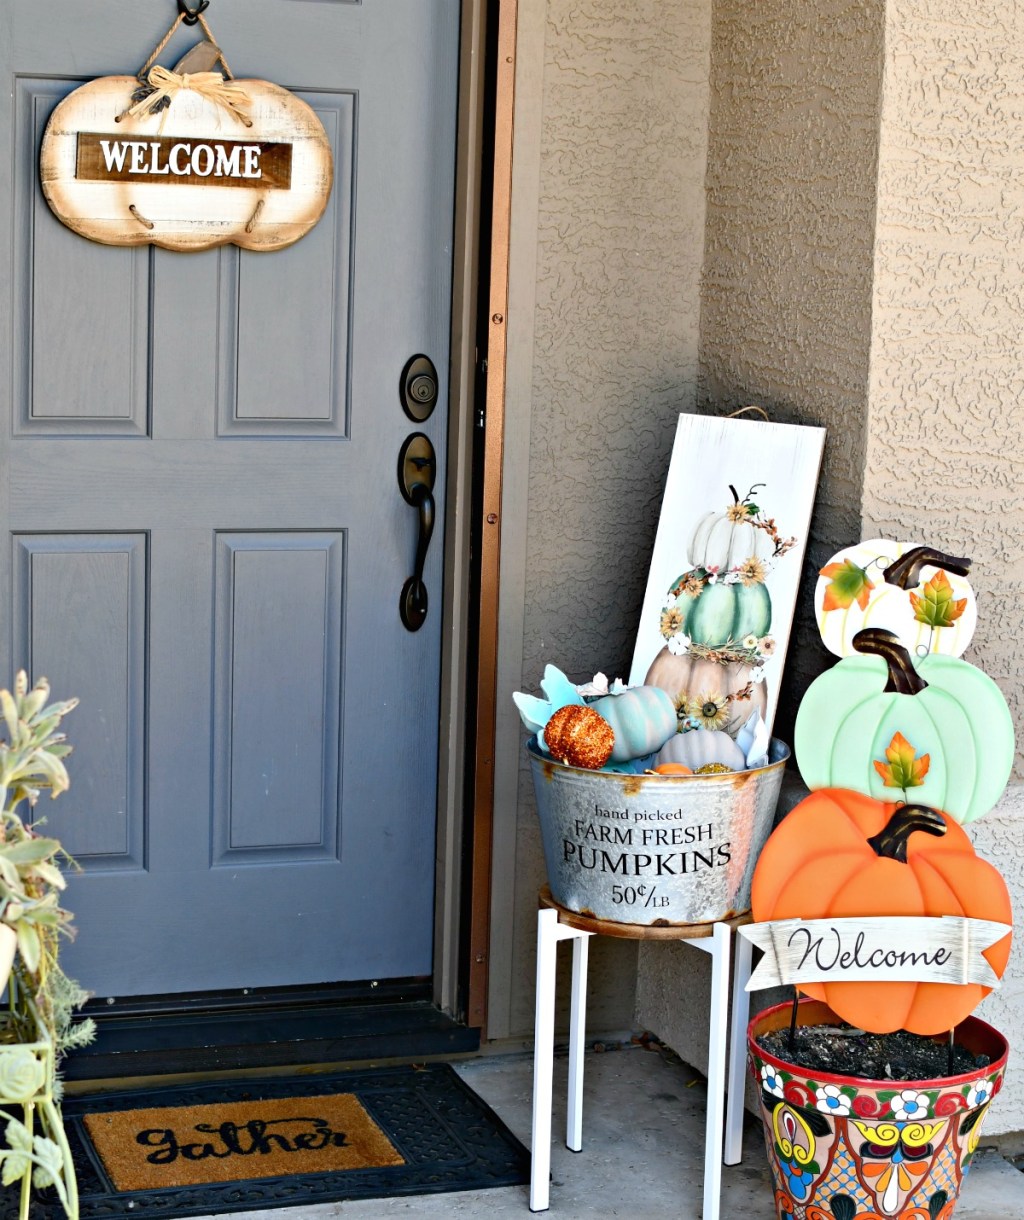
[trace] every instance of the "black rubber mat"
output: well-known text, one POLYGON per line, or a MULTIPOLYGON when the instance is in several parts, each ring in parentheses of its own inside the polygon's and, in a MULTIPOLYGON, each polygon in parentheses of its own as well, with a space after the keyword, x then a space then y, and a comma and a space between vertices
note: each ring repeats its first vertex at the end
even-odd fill
MULTIPOLYGON (((446 1063, 333 1073, 214 1082, 99 1093, 88 1097, 66 1097, 63 1107, 65 1125, 77 1173, 81 1220, 105 1217, 148 1217, 159 1220, 359 1199, 459 1191, 522 1184, 529 1179, 529 1153, 495 1114, 446 1063), (276 1097, 306 1097, 333 1093, 354 1094, 406 1162, 393 1167, 245 1178, 246 1159, 254 1154, 251 1140, 240 1162, 239 1179, 157 1190, 117 1191, 86 1131, 84 1116, 119 1110, 202 1105, 217 1102, 253 1102, 276 1097)), ((54 1191, 35 1192, 31 1220, 59 1220, 65 1213, 54 1191)), ((19 1192, 11 1187, 0 1196, 0 1220, 17 1220, 19 1192)))

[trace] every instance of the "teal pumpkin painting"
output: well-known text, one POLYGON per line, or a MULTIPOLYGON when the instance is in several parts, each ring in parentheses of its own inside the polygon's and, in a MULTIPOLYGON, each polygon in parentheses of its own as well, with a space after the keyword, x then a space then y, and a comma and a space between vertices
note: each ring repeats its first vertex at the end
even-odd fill
POLYGON ((892 631, 865 628, 853 638, 857 654, 843 659, 813 682, 801 702, 795 725, 795 751, 801 776, 810 789, 848 788, 882 800, 893 800, 901 790, 904 799, 941 809, 964 825, 991 811, 1005 789, 1014 760, 1014 733, 1011 715, 1000 689, 984 672, 958 658, 934 653, 914 660, 892 631))

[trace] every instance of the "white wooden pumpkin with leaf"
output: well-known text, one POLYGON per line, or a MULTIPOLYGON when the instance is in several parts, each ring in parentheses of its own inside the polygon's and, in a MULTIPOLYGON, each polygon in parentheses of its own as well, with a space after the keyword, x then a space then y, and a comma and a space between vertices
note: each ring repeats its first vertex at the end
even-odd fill
POLYGON ((815 591, 815 611, 821 637, 828 650, 838 657, 855 656, 854 637, 866 627, 892 631, 913 657, 934 654, 961 657, 973 635, 977 619, 976 597, 967 577, 972 560, 948 555, 930 546, 904 544, 886 539, 872 539, 840 550, 820 572, 815 591))
MULTIPOLYGON (((150 244, 177 251, 194 251, 232 243, 249 250, 270 251, 290 245, 306 234, 320 219, 329 198, 333 177, 333 154, 321 122, 306 103, 281 86, 259 79, 234 80, 220 71, 171 71, 158 65, 140 75, 97 78, 75 90, 56 107, 45 131, 40 158, 41 185, 50 207, 64 224, 92 241, 119 246, 150 244)), ((202 42, 176 67, 186 69, 205 58, 222 59, 218 47, 202 42)))

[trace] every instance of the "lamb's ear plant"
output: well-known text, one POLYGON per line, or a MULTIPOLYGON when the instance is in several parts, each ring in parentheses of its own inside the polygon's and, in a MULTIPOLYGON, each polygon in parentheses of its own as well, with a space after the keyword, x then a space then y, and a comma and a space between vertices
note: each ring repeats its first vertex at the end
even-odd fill
POLYGON ((75 866, 57 839, 40 832, 45 819, 35 817, 36 806, 45 791, 54 799, 70 786, 64 760, 71 748, 60 730, 62 718, 78 704, 76 700, 49 703, 49 684, 42 678, 30 689, 24 671, 17 676, 13 692, 0 690, 0 710, 7 739, 0 742, 0 923, 16 937, 16 955, 7 987, 7 1015, 0 1023, 0 1113, 7 1147, 0 1147, 0 1182, 7 1188, 21 1181, 20 1220, 29 1215, 31 1187, 53 1187, 71 1220, 78 1216, 77 1185, 58 1105, 62 1087, 56 1067, 67 1050, 90 1042, 95 1032, 92 1020, 74 1022, 74 1014, 88 994, 66 976, 58 961, 61 934, 71 935, 71 914, 61 906, 66 868, 75 866), (19 1118, 5 1106, 20 1107, 19 1118))
POLYGON ((71 915, 59 904, 67 881, 57 862, 73 865, 58 840, 38 832, 45 820, 31 817, 44 791, 54 800, 71 785, 64 760, 71 750, 60 728, 63 717, 77 706, 78 699, 49 703, 49 684, 43 677, 30 690, 25 672, 18 673, 13 692, 0 689, 0 708, 8 739, 0 742, 0 921, 15 930, 23 985, 31 992, 59 1058, 66 1050, 89 1041, 95 1032, 91 1021, 72 1026, 72 1013, 88 996, 66 977, 58 963, 59 934, 71 934, 71 915))

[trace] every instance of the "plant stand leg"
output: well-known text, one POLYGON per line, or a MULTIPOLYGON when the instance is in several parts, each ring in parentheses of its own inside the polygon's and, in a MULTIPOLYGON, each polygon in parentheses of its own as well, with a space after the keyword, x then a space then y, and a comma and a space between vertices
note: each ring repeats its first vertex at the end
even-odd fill
POLYGON ((566 1144, 571 1151, 578 1152, 582 1151, 582 1124, 584 1045, 585 1039, 589 933, 581 932, 573 942, 573 959, 570 1028, 567 1125, 566 1144))
MULTIPOLYGON (((21 1181, 19 1220, 29 1220, 29 1213, 31 1201, 32 1179, 32 1169, 31 1164, 21 1181)), ((24 1104, 23 1113, 23 1119, 24 1125, 30 1137, 34 1137, 34 1119, 35 1105, 32 1101, 24 1104)))
POLYGON ((733 942, 734 957, 731 1002, 730 1036, 724 1159, 726 1166, 741 1163, 744 1114, 744 1102, 747 1054, 746 1049, 746 1030, 749 1018, 749 993, 745 990, 751 974, 752 942, 738 933, 733 942))
POLYGON ((712 959, 712 979, 709 1020, 708 1083, 703 1204, 702 1220, 719 1220, 725 1107, 731 932, 729 924, 716 921, 711 938, 692 940, 688 942, 708 953, 712 959))
POLYGON ((549 1204, 550 1147, 551 1139, 554 1020, 558 919, 555 910, 541 910, 538 914, 534 1065, 531 1152, 530 1208, 534 1212, 548 1209, 549 1204))

